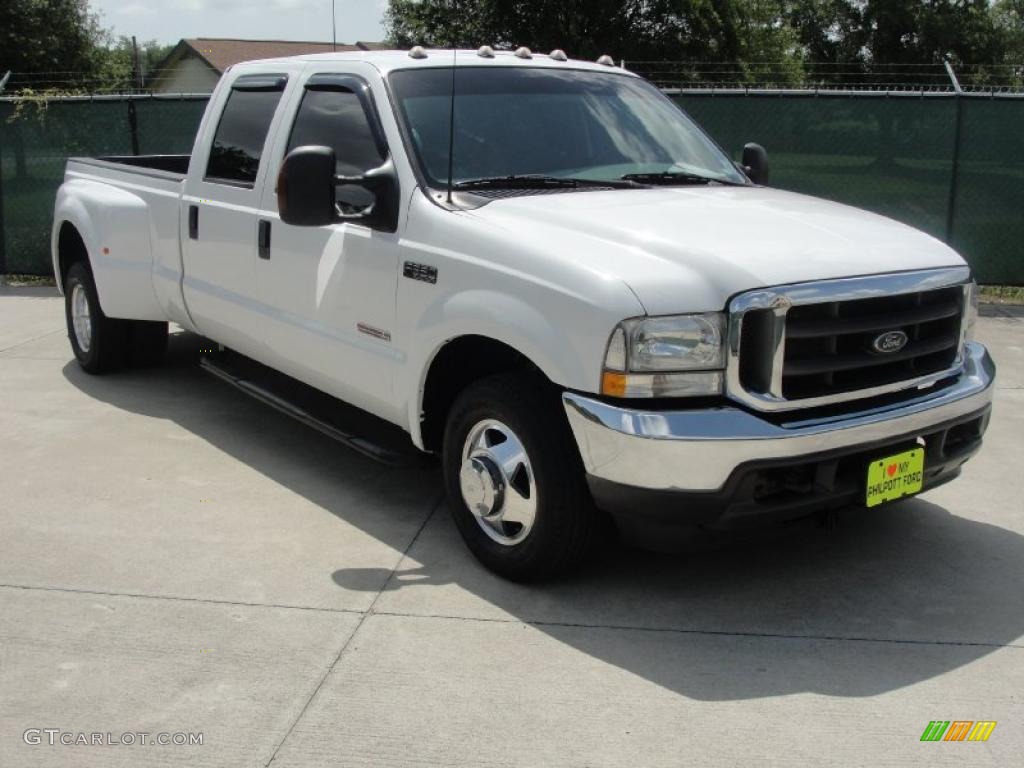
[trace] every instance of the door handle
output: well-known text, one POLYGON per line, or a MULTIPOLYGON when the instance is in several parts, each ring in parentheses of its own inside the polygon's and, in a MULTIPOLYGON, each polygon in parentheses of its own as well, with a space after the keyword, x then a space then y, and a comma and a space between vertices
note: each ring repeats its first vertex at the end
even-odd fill
POLYGON ((189 237, 191 239, 198 239, 198 218, 199 210, 197 205, 189 205, 188 217, 189 237))
POLYGON ((259 220, 258 225, 258 256, 263 259, 270 259, 271 230, 271 222, 268 220, 259 220))

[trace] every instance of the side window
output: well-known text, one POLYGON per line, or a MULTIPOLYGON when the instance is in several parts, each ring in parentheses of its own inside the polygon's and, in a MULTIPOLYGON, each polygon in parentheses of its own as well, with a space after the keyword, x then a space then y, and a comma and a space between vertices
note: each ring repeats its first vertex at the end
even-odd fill
POLYGON ((284 76, 242 76, 235 82, 225 104, 213 141, 206 171, 207 180, 233 183, 251 186, 255 181, 265 140, 284 87, 285 80, 284 76))
POLYGON ((380 165, 385 159, 384 151, 376 139, 368 117, 358 96, 351 90, 338 86, 310 86, 305 90, 288 143, 287 151, 303 145, 321 145, 333 148, 335 152, 337 173, 343 175, 357 175, 380 165))

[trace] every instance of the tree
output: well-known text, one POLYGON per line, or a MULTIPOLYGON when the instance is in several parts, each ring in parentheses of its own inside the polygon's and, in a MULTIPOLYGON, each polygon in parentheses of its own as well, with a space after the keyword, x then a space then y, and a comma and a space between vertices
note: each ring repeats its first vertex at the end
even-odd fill
POLYGON ((958 64, 992 63, 1000 56, 999 39, 989 0, 869 0, 863 5, 863 43, 872 62, 893 64, 908 63, 920 64, 939 63, 947 58, 958 64))
MULTIPOLYGON (((65 88, 93 75, 98 65, 97 50, 104 37, 95 15, 89 11, 87 0, 5 0, 0 6, 0 75, 10 70, 12 74, 6 88, 7 92, 23 89, 65 88)), ((10 133, 15 159, 16 177, 21 180, 28 176, 22 131, 17 121, 13 121, 10 133)))
POLYGON ((863 44, 860 33, 863 22, 863 4, 844 0, 795 0, 786 4, 786 19, 796 35, 808 62, 834 64, 858 61, 862 52, 859 47, 863 44))
POLYGON ((737 46, 737 60, 743 73, 743 82, 747 84, 794 84, 802 81, 805 68, 798 30, 791 25, 787 16, 787 3, 783 0, 734 0, 732 4, 737 46))
POLYGON ((107 40, 107 35, 99 25, 96 15, 90 11, 87 0, 5 0, 0 5, 0 76, 9 69, 14 73, 8 85, 8 91, 19 86, 36 88, 67 87, 88 81, 97 71, 100 63, 100 48, 107 40))
MULTIPOLYGON (((86 0, 5 0, 0 6, 0 76, 9 69, 13 72, 5 90, 22 97, 15 105, 4 127, 15 157, 15 177, 23 182, 30 175, 24 145, 30 121, 40 128, 46 123, 47 108, 51 100, 69 94, 117 88, 131 87, 131 39, 123 38, 111 47, 111 35, 101 27, 86 0)), ((70 150, 90 128, 86 123, 62 121, 56 129, 62 132, 60 143, 70 150)), ((162 49, 154 43, 149 47, 154 56, 162 49)))
MULTIPOLYGON (((133 79, 134 68, 133 59, 135 51, 131 38, 122 35, 117 40, 100 51, 99 56, 100 65, 97 75, 97 89, 122 91, 135 89, 139 86, 133 79)), ((166 56, 175 46, 163 45, 154 40, 137 43, 140 73, 144 82, 166 56)))
POLYGON ((398 45, 410 45, 476 47, 484 43, 502 47, 524 45, 544 52, 560 47, 576 58, 593 58, 606 53, 617 59, 731 62, 744 57, 788 57, 798 41, 783 19, 783 0, 390 0, 386 22, 391 39, 398 45))
POLYGON ((998 0, 993 7, 993 15, 1003 51, 1003 60, 1006 65, 1012 65, 1015 70, 1011 75, 1018 83, 1024 75, 1024 0, 998 0))
MULTIPOLYGON (((921 65, 940 65, 947 59, 960 70, 1000 62, 1006 49, 1006 36, 1000 32, 999 12, 993 10, 989 0, 796 0, 789 4, 788 19, 798 35, 808 61, 843 65, 842 70, 862 73, 860 79, 878 84, 896 85, 914 80, 914 67, 921 65)), ((1022 0, 1003 0, 1003 6, 1023 6, 1022 0)), ((941 71, 933 70, 942 82, 941 71)))

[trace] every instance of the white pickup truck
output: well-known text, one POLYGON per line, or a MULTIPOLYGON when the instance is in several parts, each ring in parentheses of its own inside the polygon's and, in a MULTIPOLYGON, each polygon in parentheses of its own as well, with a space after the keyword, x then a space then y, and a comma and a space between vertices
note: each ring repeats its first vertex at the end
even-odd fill
MULTIPOLYGON (((478 50, 324 54, 247 63, 228 70, 211 97, 191 155, 71 159, 56 200, 52 242, 54 269, 65 294, 70 344, 83 369, 97 373, 162 356, 170 321, 213 340, 236 357, 402 429, 417 450, 439 454, 453 517, 468 546, 485 565, 512 579, 539 579, 571 568, 585 556, 609 519, 631 537, 664 546, 688 526, 734 526, 765 517, 792 517, 854 504, 873 506, 945 483, 978 448, 989 419, 995 365, 972 335, 976 289, 962 257, 938 240, 889 219, 826 201, 766 187, 767 155, 752 143, 738 165, 657 88, 603 58, 596 63, 485 48, 478 50)), ((232 374, 213 355, 205 362, 245 389, 372 454, 372 437, 353 433, 263 387, 257 376, 232 374)))

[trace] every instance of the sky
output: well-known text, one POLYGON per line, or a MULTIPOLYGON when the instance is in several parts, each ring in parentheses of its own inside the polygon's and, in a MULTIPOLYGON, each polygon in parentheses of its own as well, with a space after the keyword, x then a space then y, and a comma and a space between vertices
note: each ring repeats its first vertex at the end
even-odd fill
MULTIPOLYGON (((174 43, 183 38, 206 37, 331 41, 331 0, 89 0, 92 10, 99 13, 102 26, 114 29, 114 35, 135 35, 140 42, 154 39, 162 43, 174 43)), ((334 0, 336 11, 337 43, 383 40, 382 18, 388 0, 334 0)))

